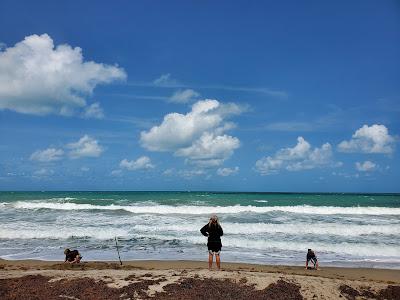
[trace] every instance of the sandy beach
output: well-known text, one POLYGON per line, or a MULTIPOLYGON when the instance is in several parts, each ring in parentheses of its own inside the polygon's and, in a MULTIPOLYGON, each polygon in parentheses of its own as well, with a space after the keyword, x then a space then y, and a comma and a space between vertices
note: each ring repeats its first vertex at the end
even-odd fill
POLYGON ((387 269, 349 268, 323 267, 319 270, 307 270, 298 266, 275 266, 232 263, 223 263, 221 271, 207 269, 207 261, 134 261, 124 262, 122 266, 117 262, 86 262, 76 265, 71 265, 53 261, 20 260, 16 261, 0 260, 0 299, 7 299, 400 299, 400 271, 387 269))

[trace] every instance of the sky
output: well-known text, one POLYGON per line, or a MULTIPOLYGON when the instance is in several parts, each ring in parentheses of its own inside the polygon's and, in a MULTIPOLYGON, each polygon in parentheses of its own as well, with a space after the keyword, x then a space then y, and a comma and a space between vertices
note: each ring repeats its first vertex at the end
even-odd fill
POLYGON ((398 1, 79 1, 35 1, 1 0, 0 5, 0 190, 180 190, 288 192, 400 192, 399 147, 400 123, 400 6, 398 1))

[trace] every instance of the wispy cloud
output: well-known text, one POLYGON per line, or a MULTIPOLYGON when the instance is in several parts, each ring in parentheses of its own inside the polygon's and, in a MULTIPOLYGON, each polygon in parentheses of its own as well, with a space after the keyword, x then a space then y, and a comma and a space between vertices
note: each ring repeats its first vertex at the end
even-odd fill
POLYGON ((188 88, 197 89, 224 90, 229 91, 235 91, 249 93, 257 93, 267 95, 273 97, 285 99, 289 96, 287 92, 282 90, 275 89, 268 87, 257 87, 236 85, 216 84, 198 84, 194 83, 190 84, 185 84, 174 78, 172 76, 169 72, 168 74, 163 74, 158 78, 151 82, 131 81, 127 83, 128 86, 141 87, 166 88, 183 88, 190 89, 188 88))
POLYGON ((307 116, 300 118, 303 120, 295 120, 274 122, 259 126, 253 129, 256 130, 276 131, 289 132, 308 132, 323 131, 333 127, 337 129, 339 127, 343 127, 344 125, 342 121, 345 117, 345 111, 337 106, 328 105, 329 112, 318 117, 311 117, 304 120, 307 116))
POLYGON ((166 87, 173 86, 179 84, 178 80, 174 79, 169 72, 168 74, 163 74, 158 78, 156 78, 153 82, 153 83, 155 86, 166 87))
POLYGON ((192 89, 186 89, 182 90, 179 90, 175 91, 173 95, 170 97, 169 102, 178 103, 185 104, 183 103, 188 103, 196 99, 200 96, 200 94, 192 89))
POLYGON ((143 129, 147 129, 152 127, 160 120, 153 118, 149 119, 145 118, 131 117, 121 116, 117 116, 113 118, 108 117, 103 120, 114 122, 128 123, 134 125, 138 128, 143 129))
POLYGON ((289 121, 287 122, 278 122, 267 124, 262 128, 268 131, 274 131, 295 132, 300 132, 298 131, 305 132, 315 131, 315 126, 313 126, 313 123, 309 122, 294 122, 289 121))

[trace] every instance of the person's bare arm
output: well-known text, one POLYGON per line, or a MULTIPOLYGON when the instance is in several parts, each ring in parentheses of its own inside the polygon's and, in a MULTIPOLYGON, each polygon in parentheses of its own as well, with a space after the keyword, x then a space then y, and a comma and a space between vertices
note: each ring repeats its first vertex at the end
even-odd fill
POLYGON ((79 257, 78 259, 79 255, 77 255, 71 263, 72 264, 80 262, 79 261, 79 257))

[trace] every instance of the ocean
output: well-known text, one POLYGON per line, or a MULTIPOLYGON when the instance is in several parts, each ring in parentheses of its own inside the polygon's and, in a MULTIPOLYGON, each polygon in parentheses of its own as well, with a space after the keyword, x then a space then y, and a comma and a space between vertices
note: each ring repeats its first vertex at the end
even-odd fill
POLYGON ((0 257, 4 259, 29 259, 64 260, 63 248, 79 249, 85 260, 118 260, 114 238, 117 237, 122 260, 207 260, 206 238, 199 231, 213 213, 217 214, 224 231, 221 261, 287 265, 303 265, 308 247, 316 251, 321 266, 392 268, 400 269, 400 194, 354 194, 278 193, 228 193, 206 192, 0 192, 0 257))

